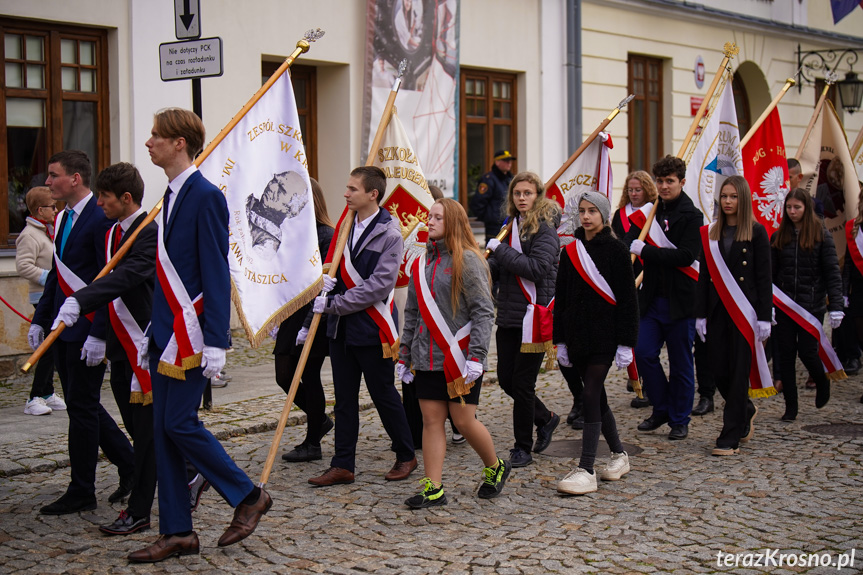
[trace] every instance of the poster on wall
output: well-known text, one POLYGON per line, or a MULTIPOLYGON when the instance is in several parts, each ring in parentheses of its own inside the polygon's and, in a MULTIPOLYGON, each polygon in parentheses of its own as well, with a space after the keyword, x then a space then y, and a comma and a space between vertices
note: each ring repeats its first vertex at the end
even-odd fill
POLYGON ((395 104, 408 138, 413 144, 429 185, 439 186, 446 197, 456 197, 455 173, 458 127, 456 88, 458 77, 458 20, 459 0, 367 0, 367 45, 365 69, 364 109, 362 145, 363 161, 371 146, 376 129, 402 60, 407 60, 407 66, 395 104))

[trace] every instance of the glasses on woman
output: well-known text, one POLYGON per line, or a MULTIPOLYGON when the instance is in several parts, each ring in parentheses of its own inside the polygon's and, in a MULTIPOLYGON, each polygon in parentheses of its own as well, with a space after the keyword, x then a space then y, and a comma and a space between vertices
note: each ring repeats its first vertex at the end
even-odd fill
POLYGON ((54 211, 57 211, 57 209, 56 205, 43 205, 45 206, 40 206, 39 210, 40 209, 46 209, 54 211))
POLYGON ((536 195, 536 192, 530 191, 516 191, 518 192, 513 192, 513 197, 518 198, 528 198, 533 196, 536 195))

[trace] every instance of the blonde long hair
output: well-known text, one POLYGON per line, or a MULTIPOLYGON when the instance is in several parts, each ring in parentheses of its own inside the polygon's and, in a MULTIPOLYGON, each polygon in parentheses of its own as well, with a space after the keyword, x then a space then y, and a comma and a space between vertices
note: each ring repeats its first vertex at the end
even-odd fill
POLYGON ((488 277, 488 286, 492 285, 488 265, 479 248, 470 226, 467 214, 462 205, 454 200, 449 198, 438 199, 433 203, 442 205, 444 213, 444 239, 447 248, 450 252, 452 257, 451 303, 454 317, 457 312, 459 304, 459 295, 463 292, 464 288, 462 272, 465 252, 473 252, 483 265, 488 277))
POLYGON ((624 185, 620 201, 618 205, 618 209, 623 209, 630 201, 628 184, 630 180, 635 179, 639 181, 645 194, 645 203, 655 201, 658 195, 656 186, 650 174, 642 170, 630 172, 624 181, 624 185))
POLYGON ((545 194, 545 187, 538 175, 532 172, 526 171, 517 174, 512 180, 509 186, 506 204, 506 215, 513 218, 521 215, 516 206, 513 199, 513 192, 515 185, 523 181, 533 184, 536 190, 537 197, 531 209, 523 215, 523 219, 519 224, 519 235, 522 240, 538 232, 541 223, 545 222, 554 227, 556 219, 560 216, 561 211, 559 205, 553 200, 548 199, 545 194))
MULTIPOLYGON (((737 221, 737 226, 734 241, 751 241, 753 232, 753 225, 755 221, 752 208, 751 191, 745 177, 736 175, 728 178, 722 185, 720 189, 720 198, 723 189, 728 186, 732 186, 738 194, 737 221)), ((722 233, 727 225, 727 218, 721 207, 721 198, 720 207, 715 225, 709 229, 709 239, 717 241, 722 240, 722 233)))

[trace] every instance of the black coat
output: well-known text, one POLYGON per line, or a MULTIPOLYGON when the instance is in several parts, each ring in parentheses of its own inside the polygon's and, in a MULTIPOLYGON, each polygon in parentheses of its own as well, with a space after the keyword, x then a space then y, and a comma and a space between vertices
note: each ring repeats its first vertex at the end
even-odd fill
POLYGON ((477 185, 477 189, 468 203, 473 216, 485 223, 486 237, 494 237, 499 232, 504 218, 503 207, 506 201, 509 185, 514 176, 511 172, 504 173, 494 165, 490 171, 483 175, 477 185))
POLYGON ((544 306, 548 304, 554 296, 560 248, 560 240, 555 227, 551 223, 543 222, 535 234, 521 241, 522 254, 515 250, 507 243, 501 243, 489 258, 493 281, 498 282, 497 311, 496 326, 507 328, 521 328, 528 303, 518 283, 516 275, 536 283, 537 303, 544 306))
POLYGON ((582 240, 589 255, 615 295, 616 305, 609 303, 586 282, 574 266, 566 249, 561 251, 560 266, 556 282, 554 320, 554 343, 566 343, 570 357, 583 357, 599 355, 613 355, 618 346, 634 347, 637 341, 639 322, 638 305, 629 252, 622 242, 613 237, 610 228, 606 227, 590 241, 585 241, 584 228, 578 228, 574 235, 576 239, 582 240))
MULTIPOLYGON (((628 232, 624 230, 623 224, 621 218, 623 217, 624 209, 617 209, 613 215, 611 221, 611 227, 616 235, 618 240, 622 242, 627 248, 631 242, 632 239, 636 239, 641 228, 637 228, 634 224, 630 224, 630 231, 635 229, 634 235, 627 243, 626 239, 628 232)), ((634 262, 632 264, 633 270, 633 274, 636 278, 640 274, 643 268, 640 258, 636 257, 634 262)))
MULTIPOLYGON (((645 316, 655 297, 668 297, 670 306, 670 317, 672 321, 695 317, 694 312, 696 292, 696 282, 676 268, 690 266, 701 255, 701 244, 699 230, 703 222, 703 214, 695 206, 687 194, 682 191, 676 200, 668 202, 658 198, 659 205, 655 217, 669 241, 675 245, 676 249, 645 245, 641 255, 644 265, 643 282, 639 291, 639 304, 641 315, 645 316)), ((632 226, 624 241, 628 245, 637 238, 640 230, 632 226)))
POLYGON ((849 306, 845 313, 853 317, 863 317, 863 276, 851 257, 850 251, 846 246, 846 251, 844 259, 844 267, 842 271, 843 279, 843 293, 849 298, 849 306))
POLYGON ((824 228, 821 242, 816 242, 812 250, 805 250, 799 247, 799 236, 796 229, 791 241, 781 248, 773 247, 771 252, 773 283, 796 302, 809 312, 816 316, 823 315, 828 307, 830 311, 841 311, 843 307, 842 279, 839 270, 837 253, 831 234, 824 228), (824 301, 829 296, 829 306, 824 301))

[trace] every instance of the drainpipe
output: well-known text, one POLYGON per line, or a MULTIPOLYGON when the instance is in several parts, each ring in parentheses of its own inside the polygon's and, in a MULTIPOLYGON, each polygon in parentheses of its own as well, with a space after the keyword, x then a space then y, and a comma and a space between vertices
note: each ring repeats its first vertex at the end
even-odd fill
POLYGON ((568 0, 566 7, 566 18, 567 56, 565 65, 567 74, 567 130, 569 154, 573 152, 581 145, 583 136, 582 117, 583 104, 582 99, 582 60, 581 31, 582 27, 581 16, 581 0, 568 0))

